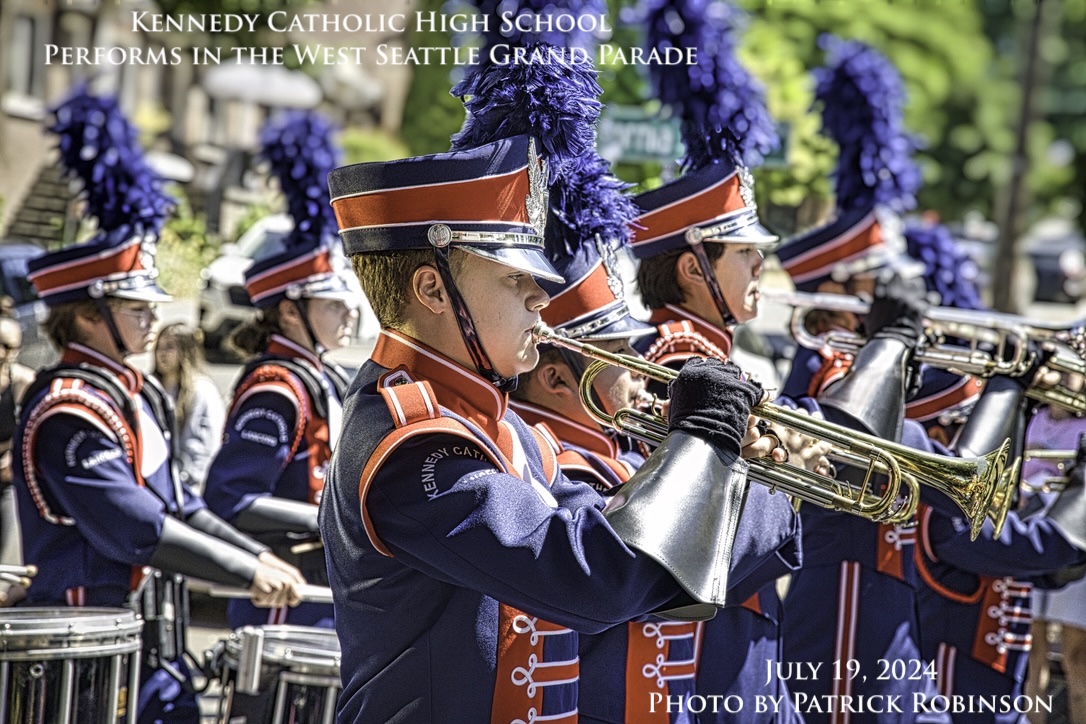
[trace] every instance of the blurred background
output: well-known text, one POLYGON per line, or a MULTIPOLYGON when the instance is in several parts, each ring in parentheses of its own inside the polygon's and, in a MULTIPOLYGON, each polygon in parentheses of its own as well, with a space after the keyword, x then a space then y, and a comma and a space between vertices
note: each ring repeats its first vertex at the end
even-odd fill
MULTIPOLYGON (((117 94, 158 171, 170 180, 179 205, 158 246, 163 286, 191 307, 213 355, 234 326, 251 313, 240 285, 243 268, 275 230, 282 199, 254 159, 259 128, 267 118, 284 108, 316 108, 341 128, 338 141, 349 164, 446 150, 463 117, 462 104, 447 92, 463 70, 452 66, 377 65, 376 45, 447 46, 472 40, 435 33, 273 33, 262 19, 256 33, 143 33, 133 28, 132 13, 240 13, 389 14, 431 10, 441 13, 474 12, 473 7, 439 0, 107 0, 4 0, 0 5, 0 293, 14 297, 28 339, 24 360, 37 367, 49 349, 35 345, 34 303, 24 275, 27 257, 85 235, 74 191, 55 167, 54 141, 42 132, 51 107, 78 83, 90 82, 96 92, 117 94), (182 48, 180 65, 47 65, 46 44, 70 47, 182 48), (292 43, 369 47, 360 64, 306 65, 289 50, 292 43), (229 47, 287 47, 284 66, 232 64, 229 47), (221 49, 222 64, 193 66, 190 48, 221 49)), ((755 172, 761 217, 783 238, 820 224, 833 207, 831 172, 837 152, 821 133, 810 71, 823 61, 816 39, 824 31, 869 43, 892 59, 906 81, 906 125, 924 142, 919 157, 925 180, 917 211, 949 226, 973 260, 960 273, 977 276, 990 304, 1007 311, 1074 317, 1086 291, 1086 242, 1081 211, 1086 189, 1086 29, 1086 0, 910 0, 737 0, 747 15, 739 56, 763 83, 783 140, 779 151, 755 172)), ((645 189, 667 178, 680 151, 677 121, 663 116, 649 95, 644 66, 600 66, 606 108, 599 129, 599 147, 623 179, 645 189)), ((610 36, 598 39, 626 48, 644 43, 638 4, 630 0, 609 0, 610 36)), ((371 319, 363 318, 361 336, 375 332, 371 319)))

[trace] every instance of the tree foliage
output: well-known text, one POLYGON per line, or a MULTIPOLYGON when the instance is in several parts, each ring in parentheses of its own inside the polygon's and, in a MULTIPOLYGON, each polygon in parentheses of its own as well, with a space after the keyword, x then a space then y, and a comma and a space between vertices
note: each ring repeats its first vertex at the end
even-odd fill
MULTIPOLYGON (((401 135, 415 155, 438 153, 449 151, 450 137, 459 130, 464 118, 463 106, 459 100, 449 94, 454 83, 467 68, 457 68, 438 64, 414 66, 412 83, 406 102, 401 135)), ((453 42, 449 34, 440 32, 412 32, 408 34, 407 42, 412 47, 449 47, 453 42)), ((418 11, 426 12, 448 13, 452 11, 443 0, 422 0, 418 11)), ((462 13, 471 10, 461 8, 462 13)))
POLYGON ((1014 81, 996 67, 993 46, 985 35, 981 15, 972 3, 945 3, 935 0, 896 3, 885 0, 864 0, 856 2, 803 0, 781 3, 770 0, 744 0, 744 4, 755 18, 746 37, 746 60, 771 90, 770 109, 778 119, 789 123, 793 129, 787 169, 769 174, 766 180, 773 203, 795 202, 807 194, 822 196, 831 191, 826 174, 836 150, 819 134, 820 122, 810 107, 813 86, 808 71, 823 62, 816 40, 822 32, 866 42, 885 54, 902 74, 908 98, 905 113, 906 127, 921 136, 926 145, 918 154, 926 183, 919 196, 920 206, 954 219, 972 207, 990 214, 994 191, 1008 176, 1008 155, 1013 145, 1014 81))

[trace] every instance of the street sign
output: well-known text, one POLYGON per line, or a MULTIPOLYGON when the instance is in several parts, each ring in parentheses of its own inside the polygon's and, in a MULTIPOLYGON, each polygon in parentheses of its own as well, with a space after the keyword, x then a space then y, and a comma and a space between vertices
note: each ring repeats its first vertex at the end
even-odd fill
MULTIPOLYGON (((632 163, 657 162, 666 165, 673 163, 682 157, 685 151, 681 136, 679 121, 675 117, 665 118, 647 113, 638 106, 607 106, 601 117, 598 138, 599 154, 612 163, 627 162, 632 163)), ((765 157, 762 166, 768 168, 785 168, 787 164, 787 151, 790 134, 790 124, 781 122, 777 128, 780 139, 779 147, 765 157)))
POLYGON ((673 118, 661 118, 647 113, 639 107, 623 106, 608 106, 601 117, 598 138, 599 154, 613 163, 626 162, 638 163, 647 162, 671 163, 682 156, 683 148, 678 120, 673 118))

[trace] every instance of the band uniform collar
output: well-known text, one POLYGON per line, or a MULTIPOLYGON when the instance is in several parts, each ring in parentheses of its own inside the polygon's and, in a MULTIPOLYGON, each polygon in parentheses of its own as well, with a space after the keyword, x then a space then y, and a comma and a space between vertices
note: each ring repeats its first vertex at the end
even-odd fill
POLYGON ((273 333, 269 339, 266 350, 269 355, 287 358, 301 358, 308 362, 318 370, 323 370, 323 364, 320 358, 311 351, 282 335, 273 333))
POLYGON ((498 433, 498 422, 504 417, 508 402, 507 396, 496 389, 492 383, 474 371, 463 366, 423 343, 395 330, 382 329, 371 357, 376 364, 391 370, 403 368, 416 380, 429 382, 441 406, 474 422, 496 441, 498 433))
POLYGON ((117 362, 98 351, 79 343, 72 343, 64 349, 61 359, 61 364, 68 365, 75 365, 84 364, 105 369, 113 374, 121 380, 129 392, 134 395, 139 393, 143 384, 143 376, 140 371, 128 365, 117 362))
POLYGON ((693 327, 693 331, 701 335, 725 352, 731 349, 732 343, 732 333, 730 329, 721 327, 706 320, 687 309, 676 305, 667 304, 662 308, 653 310, 649 322, 655 325, 665 324, 676 321, 688 321, 693 327))

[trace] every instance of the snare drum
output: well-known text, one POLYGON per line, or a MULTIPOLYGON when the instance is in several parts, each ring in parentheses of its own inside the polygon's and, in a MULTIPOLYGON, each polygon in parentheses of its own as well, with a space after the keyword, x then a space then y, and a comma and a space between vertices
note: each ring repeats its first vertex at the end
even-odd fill
POLYGON ((340 690, 340 648, 336 633, 330 629, 285 625, 246 626, 234 632, 216 651, 222 694, 217 721, 224 724, 329 724, 334 721, 336 704, 340 690))
POLYGON ((131 610, 102 608, 0 608, 0 724, 50 724, 57 722, 80 724, 132 724, 136 721, 142 622, 131 610))

